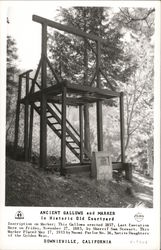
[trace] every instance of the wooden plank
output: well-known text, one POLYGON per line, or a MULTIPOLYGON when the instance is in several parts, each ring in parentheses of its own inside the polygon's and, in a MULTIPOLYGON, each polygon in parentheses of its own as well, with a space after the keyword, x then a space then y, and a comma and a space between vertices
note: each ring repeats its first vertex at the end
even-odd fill
POLYGON ((80 163, 84 162, 83 161, 83 106, 81 106, 83 105, 79 106, 79 124, 80 138, 80 163))
POLYGON ((26 75, 26 96, 25 105, 24 120, 24 149, 25 161, 28 161, 28 150, 29 144, 28 135, 29 125, 28 127, 29 123, 29 103, 28 99, 29 87, 29 72, 27 72, 26 75))
MULTIPOLYGON (((95 95, 84 96, 76 98, 77 97, 67 97, 67 105, 73 106, 77 107, 77 106, 86 104, 87 103, 95 103, 98 101, 96 100, 100 100, 104 101, 108 99, 113 98, 111 97, 106 99, 102 98, 99 98, 101 97, 96 95, 98 94, 93 94, 95 95)), ((57 104, 61 104, 62 102, 62 100, 60 96, 55 96, 51 97, 52 96, 48 97, 47 98, 48 103, 57 104)))
POLYGON ((120 131, 121 147, 121 162, 124 163, 125 161, 125 150, 124 135, 124 98, 123 100, 124 96, 124 94, 125 93, 121 92, 120 99, 120 131))
MULTIPOLYGON (((78 98, 72 97, 67 97, 67 105, 73 106, 77 107, 75 106, 83 105, 84 103, 84 101, 78 98)), ((59 96, 54 96, 52 97, 48 97, 48 103, 57 104, 62 104, 62 98, 59 96)))
POLYGON ((40 119, 40 168, 46 168, 47 160, 47 129, 46 116, 46 112, 47 102, 45 93, 42 91, 46 88, 47 72, 46 62, 47 48, 47 28, 46 24, 43 24, 42 27, 42 61, 41 80, 41 100, 40 119))
POLYGON ((60 172, 62 176, 64 173, 64 171, 66 163, 66 94, 67 90, 65 86, 64 87, 62 91, 62 115, 61 124, 62 132, 61 137, 62 135, 61 142, 61 165, 60 172))
POLYGON ((22 78, 23 77, 19 76, 19 80, 18 91, 17 103, 16 108, 16 112, 15 127, 15 131, 14 146, 14 150, 15 160, 17 157, 17 152, 18 142, 19 128, 19 124, 20 108, 20 104, 21 94, 22 82, 22 78))

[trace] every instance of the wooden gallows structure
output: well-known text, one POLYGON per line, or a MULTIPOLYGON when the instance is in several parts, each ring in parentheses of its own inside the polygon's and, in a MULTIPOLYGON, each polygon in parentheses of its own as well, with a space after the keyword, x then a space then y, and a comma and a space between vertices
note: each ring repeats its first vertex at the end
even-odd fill
POLYGON ((47 169, 47 125, 61 139, 61 154, 60 171, 62 175, 69 172, 83 171, 90 170, 91 157, 84 145, 84 133, 83 108, 86 103, 96 103, 97 131, 97 143, 98 151, 103 151, 103 135, 102 112, 102 102, 107 99, 119 98, 120 108, 120 129, 121 161, 112 163, 114 169, 125 170, 127 178, 129 179, 129 164, 125 162, 124 137, 124 120, 123 93, 115 91, 109 82, 109 89, 101 89, 101 77, 108 81, 104 73, 101 68, 101 43, 105 42, 104 40, 94 35, 83 32, 73 27, 66 26, 44 18, 34 15, 32 20, 42 25, 41 56, 37 69, 33 78, 31 78, 31 70, 21 74, 19 78, 18 98, 17 103, 14 147, 16 156, 19 137, 19 126, 21 105, 24 105, 24 153, 25 161, 30 161, 32 151, 33 123, 34 112, 38 113, 40 117, 40 168, 47 169), (88 86, 84 86, 77 83, 74 84, 61 77, 56 71, 50 61, 47 54, 47 29, 48 27, 72 34, 86 40, 89 46, 95 55, 96 61, 96 66, 95 73, 89 85, 88 86), (73 125, 67 119, 66 114, 67 106, 71 106, 69 105, 79 107, 79 131, 75 129, 73 125), (75 157, 79 160, 79 164, 72 165, 66 162, 66 147, 70 150, 75 157), (50 86, 47 85, 47 68, 49 68, 52 73, 54 80, 50 86), (22 97, 22 83, 24 91, 24 84, 25 86, 25 93, 22 97), (90 41, 95 42, 95 49, 91 45, 90 41), (42 74, 38 82, 39 71, 42 74), (92 87, 94 82, 96 83, 94 87, 92 87))

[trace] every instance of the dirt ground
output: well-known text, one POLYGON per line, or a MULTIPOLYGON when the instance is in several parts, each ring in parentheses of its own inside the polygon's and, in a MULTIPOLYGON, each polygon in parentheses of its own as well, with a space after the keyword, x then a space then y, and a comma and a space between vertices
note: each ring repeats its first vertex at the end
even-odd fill
POLYGON ((90 178, 89 173, 82 173, 70 175, 63 177, 57 172, 53 173, 41 170, 34 164, 17 161, 7 158, 6 165, 6 206, 34 206, 69 207, 139 207, 137 206, 153 208, 153 180, 136 172, 133 173, 133 182, 130 183, 124 179, 114 179, 109 182, 99 182, 90 178))

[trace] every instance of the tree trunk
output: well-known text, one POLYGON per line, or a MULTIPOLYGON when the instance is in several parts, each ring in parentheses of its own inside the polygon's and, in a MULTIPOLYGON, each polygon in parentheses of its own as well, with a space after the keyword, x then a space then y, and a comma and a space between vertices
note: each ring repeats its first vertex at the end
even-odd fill
MULTIPOLYGON (((125 160, 126 158, 126 151, 128 147, 130 139, 130 134, 128 134, 125 145, 125 160)), ((116 161, 120 161, 121 157, 121 154, 118 156, 116 161)))

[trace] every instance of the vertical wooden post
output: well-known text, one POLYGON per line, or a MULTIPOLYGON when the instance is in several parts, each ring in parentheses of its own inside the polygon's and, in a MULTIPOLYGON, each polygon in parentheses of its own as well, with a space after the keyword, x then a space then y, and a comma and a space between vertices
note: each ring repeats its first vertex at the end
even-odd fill
MULTIPOLYGON (((89 111, 89 105, 90 104, 86 103, 84 105, 84 148, 88 151, 89 155, 91 155, 91 151, 90 136, 90 126, 89 111)), ((86 155, 85 156, 86 158, 86 155)))
POLYGON ((16 112, 15 127, 15 132, 14 147, 14 154, 16 160, 17 158, 17 153, 18 141, 19 125, 20 109, 20 104, 21 94, 22 82, 22 78, 23 77, 19 76, 19 80, 18 93, 17 101, 16 112))
POLYGON ((98 147, 98 151, 103 151, 103 131, 102 116, 102 101, 97 101, 97 105, 96 103, 97 107, 97 135, 98 147))
POLYGON ((120 131, 121 147, 121 162, 124 163, 125 161, 125 153, 124 138, 124 101, 123 96, 124 98, 124 94, 122 91, 120 94, 120 131))
POLYGON ((66 86, 62 86, 62 114, 61 127, 62 131, 61 144, 61 167, 60 171, 61 175, 64 175, 64 170, 66 163, 66 93, 67 91, 66 86))
POLYGON ((32 143, 33 129, 33 120, 34 110, 32 105, 31 103, 30 110, 30 120, 29 135, 29 144, 28 155, 29 161, 31 161, 32 151, 32 143))
POLYGON ((28 137, 28 124, 29 120, 28 122, 29 116, 29 103, 28 99, 29 89, 29 74, 27 71, 26 76, 26 95, 25 106, 24 121, 24 151, 25 161, 28 161, 28 148, 29 144, 28 137))
POLYGON ((47 128, 46 115, 47 101, 46 96, 43 91, 46 88, 47 72, 46 58, 47 54, 47 26, 46 24, 42 24, 42 52, 41 57, 42 61, 41 78, 41 99, 40 103, 41 107, 40 112, 40 168, 46 168, 47 160, 47 128))
MULTIPOLYGON (((98 151, 102 151, 103 149, 103 130, 102 113, 102 101, 97 101, 96 105, 97 121, 97 137, 98 147, 98 151)), ((100 68, 101 52, 100 47, 100 43, 99 39, 96 43, 96 65, 97 81, 97 87, 100 88, 101 88, 100 75, 100 68)))
POLYGON ((101 87, 100 76, 100 70, 101 56, 101 49, 100 45, 101 47, 100 41, 97 41, 96 44, 96 68, 97 82, 97 88, 100 88, 101 87))
MULTIPOLYGON (((89 152, 89 156, 91 154, 91 150, 90 135, 90 128, 89 111, 89 105, 90 104, 86 103, 84 105, 84 148, 89 152)), ((88 46, 87 41, 84 37, 84 56, 83 60, 84 72, 84 81, 83 81, 85 86, 87 86, 89 84, 88 81, 88 46)), ((86 25, 86 22, 84 22, 84 29, 85 33, 87 29, 86 25)), ((84 19, 86 16, 86 12, 84 12, 84 19)), ((86 155, 85 156, 86 158, 86 155)))
POLYGON ((81 104, 79 107, 79 123, 80 137, 80 163, 83 163, 83 107, 81 104))
POLYGON ((29 135, 29 147, 28 154, 29 162, 31 160, 32 150, 32 142, 33 128, 33 120, 34 110, 32 105, 31 103, 30 110, 30 120, 29 135))
MULTIPOLYGON (((30 120, 29 135, 29 147, 28 151, 29 151, 28 153, 29 161, 31 161, 32 149, 32 142, 33 128, 33 123, 34 109, 32 103, 30 106, 30 120)), ((34 79, 33 81, 32 79, 31 94, 34 93, 35 85, 34 79)))

